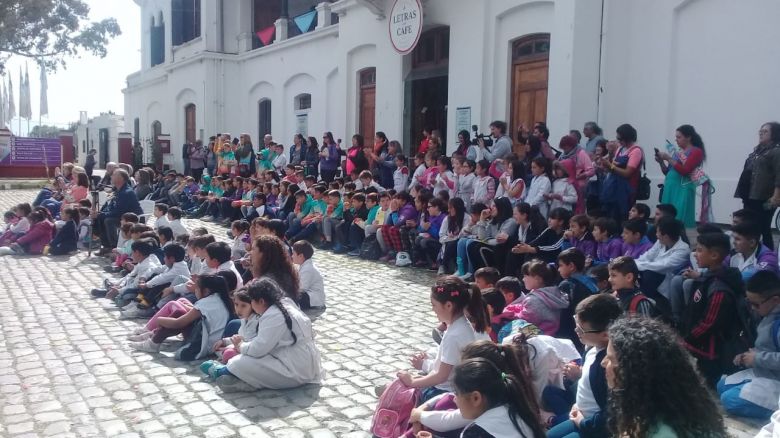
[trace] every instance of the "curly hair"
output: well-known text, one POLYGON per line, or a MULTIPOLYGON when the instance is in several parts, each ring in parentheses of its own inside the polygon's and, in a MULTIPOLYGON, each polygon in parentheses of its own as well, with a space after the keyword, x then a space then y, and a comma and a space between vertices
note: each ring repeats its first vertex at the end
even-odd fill
POLYGON ((680 438, 711 437, 727 437, 721 411, 695 367, 693 359, 684 347, 678 336, 667 326, 653 319, 640 317, 618 319, 609 329, 609 342, 617 357, 614 387, 610 388, 608 424, 613 436, 627 436, 643 438, 651 435, 655 427, 662 423, 670 427, 680 438))
POLYGON ((252 257, 252 275, 256 279, 266 276, 276 281, 287 296, 297 302, 300 296, 300 284, 297 270, 292 262, 289 253, 280 239, 274 236, 259 236, 254 242, 252 246, 260 252, 261 256, 258 260, 252 257))

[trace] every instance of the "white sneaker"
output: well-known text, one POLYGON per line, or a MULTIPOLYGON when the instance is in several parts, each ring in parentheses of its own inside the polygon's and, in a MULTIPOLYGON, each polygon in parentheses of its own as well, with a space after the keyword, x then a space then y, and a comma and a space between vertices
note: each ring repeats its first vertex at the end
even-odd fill
POLYGON ((141 309, 136 306, 120 313, 119 319, 122 320, 133 319, 146 318, 152 316, 154 312, 153 309, 141 309))
POLYGON ((139 351, 153 353, 158 353, 160 350, 161 344, 154 343, 150 336, 150 338, 140 342, 132 342, 128 345, 132 348, 139 351))
POLYGON ((152 337, 154 333, 152 331, 148 331, 143 333, 130 335, 126 338, 130 341, 135 342, 139 342, 144 341, 151 338, 152 337))
POLYGON ((131 334, 134 335, 139 335, 149 332, 151 331, 147 329, 146 326, 142 326, 133 330, 131 334))

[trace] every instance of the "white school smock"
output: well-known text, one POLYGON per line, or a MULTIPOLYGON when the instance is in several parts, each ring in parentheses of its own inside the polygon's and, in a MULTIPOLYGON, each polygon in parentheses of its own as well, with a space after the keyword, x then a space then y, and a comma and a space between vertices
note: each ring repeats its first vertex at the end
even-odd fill
POLYGON ((244 382, 256 388, 285 389, 312 383, 320 383, 323 377, 320 354, 314 342, 311 321, 290 299, 286 298, 281 301, 292 321, 292 329, 298 339, 295 343, 282 313, 277 306, 272 306, 260 318, 257 337, 250 342, 240 344, 240 354, 232 358, 227 365, 230 372, 244 382))
POLYGON ((202 336, 201 349, 196 359, 202 359, 210 354, 215 343, 222 339, 222 335, 229 318, 229 313, 221 299, 218 295, 214 294, 198 300, 193 306, 201 313, 202 336))
MULTIPOLYGON (((463 349, 469 344, 475 341, 490 339, 488 334, 476 332, 473 327, 464 316, 460 316, 448 327, 443 336, 439 345, 435 359, 430 365, 430 369, 424 371, 431 373, 437 371, 441 362, 454 366, 458 365, 461 361, 461 354, 463 349)), ((452 382, 454 375, 452 371, 447 380, 435 387, 448 392, 453 391, 452 382)))
POLYGON ((590 368, 594 363, 597 355, 600 350, 592 346, 587 352, 582 368, 582 374, 578 382, 575 403, 580 411, 582 412, 584 417, 589 417, 601 410, 593 394, 589 378, 590 368))
POLYGON ((310 306, 315 307, 324 307, 326 303, 324 280, 322 274, 314 264, 313 259, 307 259, 298 268, 300 283, 300 290, 308 294, 310 302, 310 306))
POLYGON ((522 438, 534 436, 533 431, 519 416, 515 418, 522 431, 518 431, 512 423, 509 415, 509 411, 507 405, 502 405, 488 410, 481 415, 462 431, 461 437, 466 436, 467 430, 475 425, 478 426, 491 435, 497 438, 522 438))
POLYGON ((551 188, 551 184, 550 180, 546 175, 542 174, 533 178, 526 192, 525 202, 533 206, 537 206, 542 216, 547 217, 548 208, 547 201, 545 200, 543 195, 550 192, 551 188))

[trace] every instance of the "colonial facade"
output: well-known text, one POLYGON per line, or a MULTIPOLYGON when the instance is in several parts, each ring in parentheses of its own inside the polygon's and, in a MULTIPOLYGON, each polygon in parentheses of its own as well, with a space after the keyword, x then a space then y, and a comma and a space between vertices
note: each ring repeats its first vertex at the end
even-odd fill
MULTIPOLYGON (((708 149, 706 169, 716 183, 715 214, 718 222, 729 222, 729 213, 739 206, 731 197, 745 156, 757 142, 757 130, 762 122, 778 119, 780 64, 776 55, 780 29, 770 17, 780 17, 780 2, 773 0, 653 0, 422 0, 424 30, 414 51, 404 56, 396 52, 390 42, 388 24, 392 0, 135 0, 142 10, 142 70, 129 76, 125 93, 125 127, 141 145, 152 144, 158 136, 170 136, 170 153, 163 156, 164 163, 181 170, 181 144, 220 132, 249 133, 256 144, 266 132, 287 146, 298 132, 319 138, 328 130, 347 143, 354 132, 370 136, 382 130, 392 139, 399 139, 407 151, 413 150, 424 126, 441 130, 451 151, 458 130, 475 124, 484 132, 492 119, 507 120, 513 133, 522 122, 546 121, 552 131, 552 141, 591 120, 599 123, 611 139, 617 126, 627 121, 636 127, 647 156, 674 136, 675 126, 692 123, 703 136, 708 149)), ((648 175, 656 181, 663 180, 657 165, 649 159, 648 175)))

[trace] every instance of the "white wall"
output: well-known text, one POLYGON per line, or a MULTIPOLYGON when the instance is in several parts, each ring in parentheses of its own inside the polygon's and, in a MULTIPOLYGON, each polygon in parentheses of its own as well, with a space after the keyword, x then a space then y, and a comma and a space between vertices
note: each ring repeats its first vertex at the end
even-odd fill
MULTIPOLYGON (((780 2, 769 0, 738 2, 727 0, 664 0, 651 2, 626 2, 622 0, 607 0, 606 29, 600 122, 608 136, 614 137, 614 129, 621 123, 630 121, 639 131, 639 141, 650 158, 654 147, 662 147, 666 139, 673 140, 675 128, 682 124, 691 123, 703 137, 708 153, 705 170, 714 181, 716 189, 713 201, 716 222, 730 223, 730 213, 741 207, 741 203, 732 197, 745 158, 757 143, 757 132, 761 124, 779 118, 775 103, 780 99, 780 88, 776 85, 780 74, 777 52, 780 30, 769 17, 780 17, 780 2)), ((662 176, 656 163, 650 159, 647 170, 655 182, 662 182, 662 176)), ((651 203, 658 199, 654 192, 651 203)))

